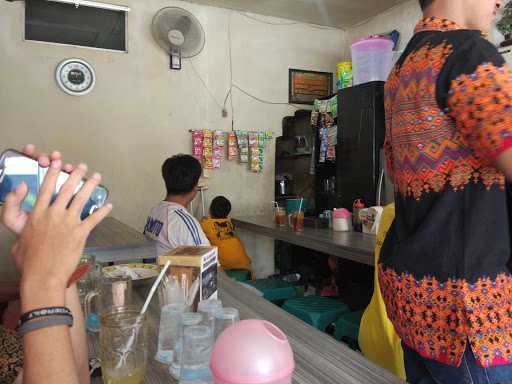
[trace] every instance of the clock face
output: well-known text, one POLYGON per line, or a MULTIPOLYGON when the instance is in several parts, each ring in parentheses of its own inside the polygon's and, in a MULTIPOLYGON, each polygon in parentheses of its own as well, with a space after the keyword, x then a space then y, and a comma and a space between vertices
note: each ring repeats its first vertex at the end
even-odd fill
POLYGON ((59 86, 66 93, 73 95, 85 95, 93 89, 95 82, 95 75, 92 66, 86 62, 80 59, 69 59, 60 63, 56 71, 56 79, 59 86))

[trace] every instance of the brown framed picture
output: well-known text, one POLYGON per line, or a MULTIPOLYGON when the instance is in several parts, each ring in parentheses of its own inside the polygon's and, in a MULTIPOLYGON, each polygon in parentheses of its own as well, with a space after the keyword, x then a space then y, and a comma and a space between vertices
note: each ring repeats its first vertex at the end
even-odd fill
POLYGON ((315 99, 324 98, 332 95, 333 91, 333 74, 328 72, 320 72, 296 69, 289 69, 289 103, 296 104, 313 104, 315 99))

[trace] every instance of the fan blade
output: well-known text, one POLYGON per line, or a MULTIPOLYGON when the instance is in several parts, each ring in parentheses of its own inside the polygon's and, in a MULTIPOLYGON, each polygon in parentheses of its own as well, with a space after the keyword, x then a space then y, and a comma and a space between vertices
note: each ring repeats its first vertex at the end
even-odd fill
POLYGON ((177 22, 175 30, 176 29, 180 30, 185 37, 188 33, 189 33, 192 22, 190 18, 186 16, 181 16, 177 22))

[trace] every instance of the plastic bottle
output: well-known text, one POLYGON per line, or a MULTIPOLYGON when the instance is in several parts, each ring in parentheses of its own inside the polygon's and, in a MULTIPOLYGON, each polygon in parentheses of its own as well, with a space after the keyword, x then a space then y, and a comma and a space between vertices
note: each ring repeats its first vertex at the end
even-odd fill
POLYGON ((356 199, 353 204, 353 214, 352 218, 353 230, 358 232, 362 232, 362 223, 360 219, 359 214, 360 210, 365 208, 365 205, 362 199, 356 199))

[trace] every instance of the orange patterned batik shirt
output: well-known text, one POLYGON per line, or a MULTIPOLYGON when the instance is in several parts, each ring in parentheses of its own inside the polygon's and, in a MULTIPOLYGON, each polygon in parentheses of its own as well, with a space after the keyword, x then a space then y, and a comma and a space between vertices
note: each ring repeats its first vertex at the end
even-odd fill
POLYGON ((458 367, 468 342, 481 365, 485 367, 512 363, 512 277, 508 265, 511 255, 511 243, 507 186, 503 174, 496 169, 495 158, 512 146, 512 82, 508 67, 494 46, 485 39, 479 31, 461 29, 454 22, 430 17, 418 23, 415 34, 392 71, 385 87, 386 131, 385 150, 388 171, 395 183, 396 218, 383 246, 379 267, 379 278, 389 317, 404 343, 425 357, 458 367))

